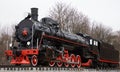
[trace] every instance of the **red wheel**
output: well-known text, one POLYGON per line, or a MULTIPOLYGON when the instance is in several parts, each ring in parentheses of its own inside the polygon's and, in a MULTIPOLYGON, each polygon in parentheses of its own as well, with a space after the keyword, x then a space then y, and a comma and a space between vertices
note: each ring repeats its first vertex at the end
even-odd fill
POLYGON ((79 69, 81 66, 81 59, 80 55, 77 55, 76 58, 76 62, 78 63, 77 66, 79 69))
POLYGON ((32 66, 37 66, 38 62, 38 59, 36 55, 33 55, 31 59, 31 62, 32 66))
POLYGON ((50 61, 49 64, 50 67, 52 67, 56 64, 55 63, 54 61, 50 61))
POLYGON ((69 64, 68 63, 64 63, 65 67, 69 67, 69 64))
POLYGON ((57 62, 57 66, 60 67, 62 67, 63 63, 64 62, 57 62))
POLYGON ((71 67, 74 68, 75 66, 74 61, 75 63, 75 55, 73 54, 72 53, 70 57, 71 59, 71 63, 72 61, 71 67))

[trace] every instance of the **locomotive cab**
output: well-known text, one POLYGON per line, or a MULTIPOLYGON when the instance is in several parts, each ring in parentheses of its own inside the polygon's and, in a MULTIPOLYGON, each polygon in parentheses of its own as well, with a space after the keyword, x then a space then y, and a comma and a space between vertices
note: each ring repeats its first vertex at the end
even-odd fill
POLYGON ((93 54, 98 55, 99 53, 99 41, 95 39, 89 37, 88 39, 90 48, 92 50, 90 50, 93 54))

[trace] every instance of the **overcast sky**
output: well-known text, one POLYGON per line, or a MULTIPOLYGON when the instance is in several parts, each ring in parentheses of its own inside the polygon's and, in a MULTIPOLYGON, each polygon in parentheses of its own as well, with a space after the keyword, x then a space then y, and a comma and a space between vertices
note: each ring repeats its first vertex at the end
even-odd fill
POLYGON ((28 12, 30 12, 30 8, 33 7, 38 7, 39 9, 39 21, 40 19, 41 18, 47 16, 49 12, 49 9, 53 7, 57 2, 62 2, 68 5, 70 4, 73 7, 77 9, 81 12, 89 17, 91 21, 94 21, 99 22, 106 26, 110 27, 115 31, 120 30, 120 0, 0 0, 0 26, 8 26, 12 24, 16 24, 20 22, 24 17, 24 15, 28 12))

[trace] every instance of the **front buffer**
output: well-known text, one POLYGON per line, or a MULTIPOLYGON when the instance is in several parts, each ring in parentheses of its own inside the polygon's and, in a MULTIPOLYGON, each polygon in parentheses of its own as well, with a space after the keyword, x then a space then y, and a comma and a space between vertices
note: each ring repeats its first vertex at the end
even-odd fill
POLYGON ((11 64, 17 65, 26 64, 32 64, 32 66, 36 66, 38 62, 38 58, 37 58, 39 51, 38 49, 24 49, 26 50, 15 51, 15 52, 11 50, 7 50, 6 49, 5 54, 7 57, 11 57, 10 65, 11 64))

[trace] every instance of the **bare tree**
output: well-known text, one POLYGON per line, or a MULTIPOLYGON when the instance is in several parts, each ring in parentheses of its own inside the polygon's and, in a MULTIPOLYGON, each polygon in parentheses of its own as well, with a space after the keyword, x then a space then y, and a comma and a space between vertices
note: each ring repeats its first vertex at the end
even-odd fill
POLYGON ((120 41, 119 43, 120 39, 120 31, 116 31, 116 33, 115 31, 112 39, 112 43, 119 52, 120 50, 120 41))
POLYGON ((90 29, 89 26, 89 19, 86 17, 88 16, 86 16, 81 13, 77 11, 77 9, 71 7, 71 6, 63 4, 64 3, 57 3, 50 11, 50 15, 49 16, 57 21, 58 21, 58 22, 60 25, 61 29, 66 31, 76 33, 80 32, 84 33, 88 33, 89 29, 90 29))
POLYGON ((111 38, 113 37, 112 33, 112 29, 104 26, 105 25, 103 25, 99 23, 94 22, 92 25, 91 30, 91 36, 99 40, 101 40, 105 42, 110 43, 112 42, 112 39, 111 38))
MULTIPOLYGON (((10 35, 11 30, 9 32, 7 27, 4 27, 4 28, 0 28, 1 33, 0 33, 0 55, 1 57, 0 57, 0 64, 7 64, 6 57, 5 57, 5 50, 8 49, 8 46, 11 40, 11 35, 10 35)), ((12 34, 12 33, 11 34, 12 34)))

